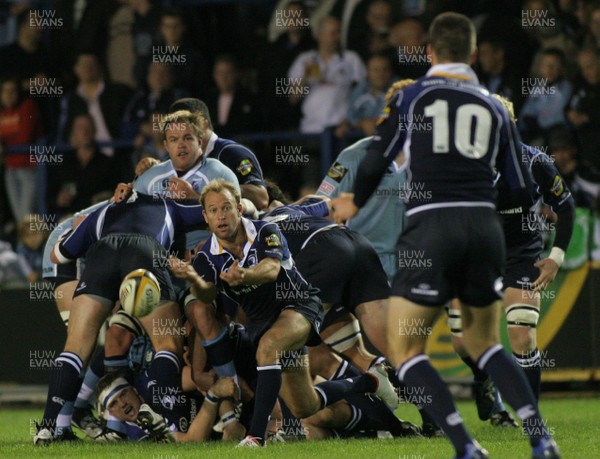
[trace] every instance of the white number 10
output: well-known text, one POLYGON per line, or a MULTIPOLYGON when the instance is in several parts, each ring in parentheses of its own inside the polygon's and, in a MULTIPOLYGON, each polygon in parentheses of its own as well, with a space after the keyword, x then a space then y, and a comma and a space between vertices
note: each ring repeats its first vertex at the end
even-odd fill
MULTIPOLYGON (((454 145, 461 155, 473 159, 477 159, 486 155, 488 151, 491 132, 492 118, 490 111, 480 105, 474 104, 464 104, 457 109, 454 130, 454 145), (475 130, 472 143, 471 140, 471 131, 475 120, 475 130)), ((448 101, 439 99, 425 108, 425 117, 433 117, 433 153, 449 153, 449 138, 448 101)))

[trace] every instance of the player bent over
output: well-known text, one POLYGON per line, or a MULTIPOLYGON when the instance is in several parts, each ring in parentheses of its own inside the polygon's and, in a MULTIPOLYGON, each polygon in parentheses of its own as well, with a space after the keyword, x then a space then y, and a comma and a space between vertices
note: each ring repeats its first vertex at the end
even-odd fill
MULTIPOLYGON (((86 255, 87 267, 82 274, 74 296, 65 346, 50 377, 47 402, 42 423, 34 439, 34 444, 43 445, 63 436, 63 429, 52 431, 62 406, 75 400, 78 389, 77 381, 93 350, 99 330, 118 298, 118 292, 121 281, 129 272, 141 268, 151 270, 159 281, 161 288, 161 306, 141 320, 151 324, 153 319, 178 319, 179 311, 167 270, 156 266, 155 254, 170 248, 176 229, 184 229, 204 222, 197 206, 181 206, 172 201, 135 194, 125 202, 109 204, 90 214, 74 231, 59 242, 52 253, 52 262, 65 263, 86 255)), ((150 370, 150 383, 167 387, 175 386, 178 382, 172 380, 171 375, 177 375, 180 364, 179 357, 182 347, 181 337, 152 335, 153 345, 157 351, 150 370)))
POLYGON ((375 372, 342 381, 328 381, 317 386, 312 386, 303 346, 319 343, 318 332, 323 316, 322 306, 317 296, 318 292, 295 269, 285 240, 275 224, 242 218, 241 197, 237 189, 224 180, 214 180, 204 188, 201 195, 204 216, 213 234, 197 255, 192 266, 181 261, 173 260, 172 269, 176 276, 186 278, 191 284, 191 293, 204 303, 211 304, 219 292, 241 305, 248 318, 248 332, 257 345, 257 381, 254 413, 247 437, 239 445, 256 447, 263 445, 269 416, 279 394, 295 417, 303 418, 311 415, 327 405, 341 399, 349 393, 378 392, 393 391, 392 385, 383 385, 375 372), (286 298, 282 298, 277 292, 286 292, 286 298), (282 373, 282 367, 294 369, 282 373))

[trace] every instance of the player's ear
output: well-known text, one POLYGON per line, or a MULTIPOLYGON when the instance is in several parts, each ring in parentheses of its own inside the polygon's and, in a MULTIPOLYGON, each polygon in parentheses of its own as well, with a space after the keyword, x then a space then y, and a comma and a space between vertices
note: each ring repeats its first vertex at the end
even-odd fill
POLYGON ((478 50, 479 49, 475 48, 470 57, 470 65, 472 66, 476 64, 478 55, 478 50))

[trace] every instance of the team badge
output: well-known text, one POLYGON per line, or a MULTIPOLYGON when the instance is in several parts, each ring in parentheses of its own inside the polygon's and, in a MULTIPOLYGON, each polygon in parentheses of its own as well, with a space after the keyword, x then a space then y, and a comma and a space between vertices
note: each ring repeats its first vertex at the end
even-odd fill
POLYGON ((551 190, 552 192, 555 196, 559 196, 563 193, 564 189, 564 185, 562 180, 560 176, 556 175, 558 176, 555 176, 551 190))
POLYGON ((378 118, 376 122, 376 126, 378 126, 382 123, 389 117, 391 110, 389 106, 386 106, 378 118))
POLYGON ((327 176, 339 183, 343 178, 347 172, 349 170, 348 169, 337 162, 335 162, 328 171, 327 176))
POLYGON ((270 235, 266 237, 265 241, 268 247, 280 247, 281 243, 280 239, 277 234, 270 234, 270 235))
POLYGON ((241 161, 239 165, 236 169, 242 176, 246 176, 247 175, 252 171, 252 167, 253 167, 251 162, 249 159, 245 159, 241 161))

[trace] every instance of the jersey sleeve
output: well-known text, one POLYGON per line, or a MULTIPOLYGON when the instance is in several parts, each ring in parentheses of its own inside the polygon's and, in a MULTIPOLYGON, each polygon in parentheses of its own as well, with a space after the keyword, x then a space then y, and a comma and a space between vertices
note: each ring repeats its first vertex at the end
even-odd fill
POLYGON ((93 212, 80 223, 76 229, 66 234, 54 249, 54 253, 61 264, 82 257, 90 246, 99 239, 101 232, 104 216, 109 204, 93 212))
POLYGON ((230 144, 223 149, 219 159, 221 161, 233 171, 240 185, 254 184, 264 186, 264 179, 261 168, 255 155, 247 148, 238 144, 230 144))
POLYGON ((295 208, 308 215, 319 217, 327 217, 329 214, 329 208, 327 203, 325 200, 312 198, 308 198, 303 201, 300 205, 296 206, 290 206, 295 208))
POLYGON ((205 224, 205 220, 203 214, 203 206, 199 204, 193 205, 185 205, 167 198, 166 201, 170 211, 174 213, 177 219, 177 222, 182 225, 184 231, 191 231, 200 227, 204 228, 205 224))
POLYGON ((259 231, 257 235, 257 240, 253 242, 257 250, 258 262, 266 258, 275 258, 281 261, 284 259, 285 247, 284 237, 275 223, 266 223, 259 231))
POLYGON ((218 277, 217 268, 213 262, 211 261, 210 256, 206 251, 207 249, 203 249, 198 252, 192 264, 196 272, 207 282, 211 282, 216 285, 218 284, 218 277))
POLYGON ((355 205, 360 208, 366 203, 379 183, 388 166, 401 151, 406 137, 406 132, 403 128, 404 123, 399 122, 402 112, 405 108, 403 103, 404 91, 399 91, 385 108, 377 123, 376 131, 366 155, 358 167, 355 180, 354 200, 355 205))
POLYGON ((356 170, 358 165, 351 161, 350 156, 343 151, 342 151, 328 171, 327 174, 322 181, 318 189, 317 194, 329 197, 333 199, 343 192, 353 192, 356 175, 356 170))

